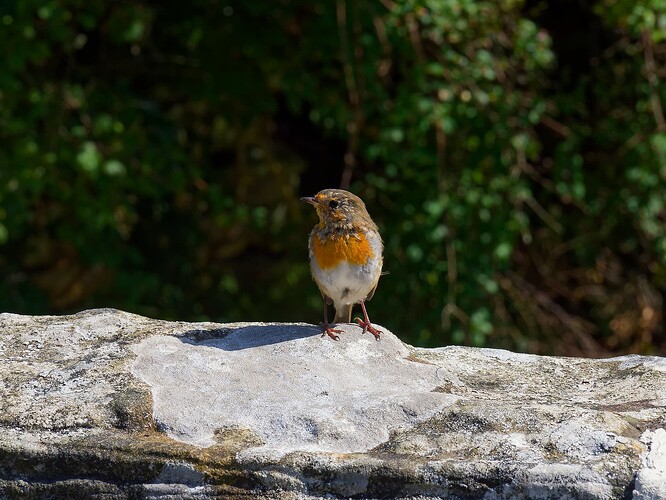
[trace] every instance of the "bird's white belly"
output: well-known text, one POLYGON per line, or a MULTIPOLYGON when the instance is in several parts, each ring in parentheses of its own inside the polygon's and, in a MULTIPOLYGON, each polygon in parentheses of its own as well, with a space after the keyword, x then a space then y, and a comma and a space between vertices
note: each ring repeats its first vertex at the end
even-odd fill
POLYGON ((365 299, 378 281, 381 270, 381 261, 376 262, 371 259, 366 265, 351 265, 345 262, 340 264, 334 268, 322 270, 317 264, 315 259, 311 259, 312 274, 322 292, 333 300, 335 304, 355 304, 365 299))

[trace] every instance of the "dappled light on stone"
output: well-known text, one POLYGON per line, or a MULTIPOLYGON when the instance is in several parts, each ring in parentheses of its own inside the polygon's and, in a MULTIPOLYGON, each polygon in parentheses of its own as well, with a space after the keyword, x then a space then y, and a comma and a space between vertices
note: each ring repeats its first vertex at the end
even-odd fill
POLYGON ((290 325, 252 325, 232 331, 224 338, 195 342, 185 342, 173 337, 150 337, 134 348, 138 356, 133 366, 133 372, 152 387, 157 424, 176 439, 202 446, 214 445, 213 432, 219 428, 247 428, 257 433, 265 443, 265 448, 281 453, 296 451, 364 452, 387 440, 391 430, 410 426, 429 417, 458 400, 456 396, 433 391, 441 382, 436 365, 409 361, 409 349, 395 336, 388 333, 377 343, 371 334, 361 335, 358 327, 344 324, 339 343, 323 338, 314 327, 290 325))

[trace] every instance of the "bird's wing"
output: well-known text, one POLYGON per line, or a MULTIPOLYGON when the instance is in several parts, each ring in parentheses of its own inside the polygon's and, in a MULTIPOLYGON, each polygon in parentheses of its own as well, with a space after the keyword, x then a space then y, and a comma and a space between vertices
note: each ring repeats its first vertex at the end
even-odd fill
POLYGON ((372 289, 368 294, 366 298, 365 297, 365 301, 367 301, 371 300, 374 295, 378 285, 379 281, 379 279, 372 289))

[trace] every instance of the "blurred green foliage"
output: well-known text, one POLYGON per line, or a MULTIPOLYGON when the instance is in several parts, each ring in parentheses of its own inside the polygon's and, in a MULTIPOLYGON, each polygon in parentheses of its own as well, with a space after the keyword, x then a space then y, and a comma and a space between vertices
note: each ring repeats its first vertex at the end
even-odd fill
POLYGON ((666 126, 662 105, 666 100, 666 2, 660 0, 479 1, 475 0, 290 1, 145 3, 68 0, 0 0, 0 309, 25 313, 58 313, 105 305, 170 319, 319 321, 321 304, 306 263, 306 238, 316 216, 297 198, 326 187, 347 186, 365 199, 384 236, 386 271, 370 309, 371 318, 413 343, 430 346, 457 343, 566 354, 605 355, 615 352, 666 353, 663 301, 666 294, 666 126))

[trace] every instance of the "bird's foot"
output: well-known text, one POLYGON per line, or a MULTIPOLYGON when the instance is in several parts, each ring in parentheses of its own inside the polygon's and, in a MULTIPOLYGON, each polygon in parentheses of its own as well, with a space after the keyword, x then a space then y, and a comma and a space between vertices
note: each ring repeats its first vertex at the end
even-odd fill
POLYGON ((369 321, 365 321, 357 317, 355 320, 359 326, 363 329, 362 333, 369 332, 374 336, 376 340, 380 340, 380 335, 382 332, 373 327, 369 321))
POLYGON ((320 327, 321 325, 323 329, 322 337, 323 337, 327 335, 334 340, 339 340, 339 336, 335 334, 344 332, 340 329, 336 329, 332 328, 330 324, 326 323, 320 323, 320 327))

